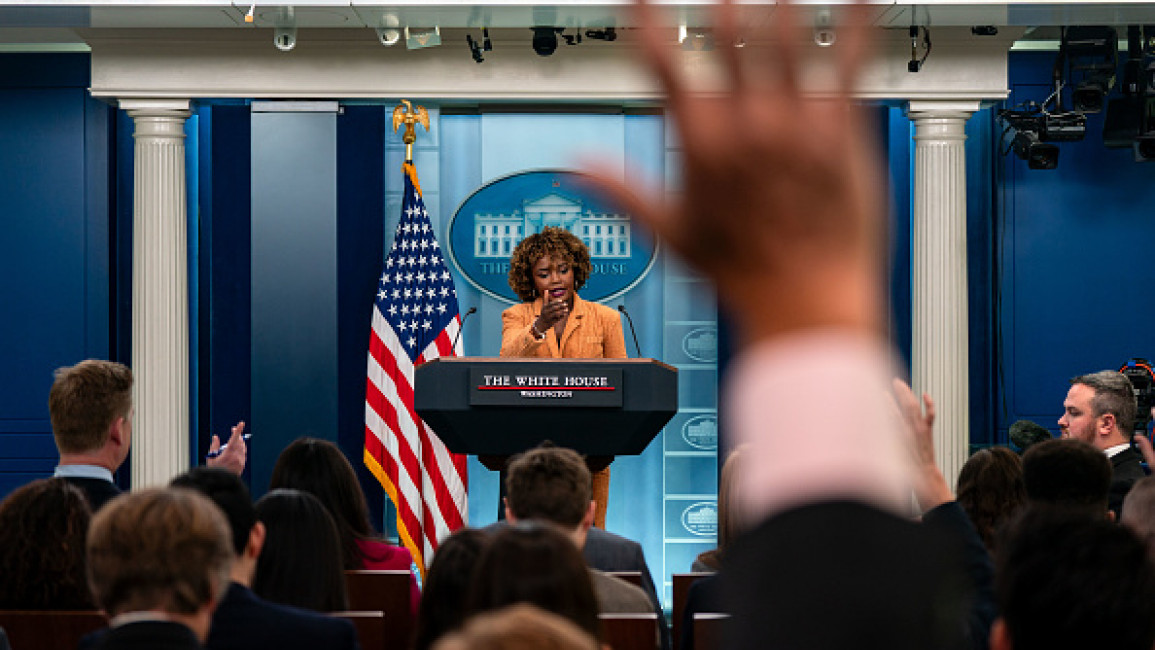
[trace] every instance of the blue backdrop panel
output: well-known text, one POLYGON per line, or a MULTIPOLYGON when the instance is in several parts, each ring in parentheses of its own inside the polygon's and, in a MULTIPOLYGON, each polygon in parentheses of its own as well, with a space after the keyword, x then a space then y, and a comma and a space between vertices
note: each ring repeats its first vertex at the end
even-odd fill
POLYGON ((391 118, 381 106, 346 106, 337 119, 337 181, 338 185, 337 224, 338 265, 337 269, 338 331, 338 399, 337 442, 355 469, 366 496, 372 522, 377 530, 382 530, 384 490, 363 463, 367 355, 372 307, 383 259, 384 209, 384 185, 386 172, 400 170, 384 170, 384 132, 387 119, 391 118))
MULTIPOLYGON (((251 136, 250 113, 248 105, 213 105, 200 108, 199 206, 198 303, 198 327, 199 445, 197 459, 203 458, 213 433, 224 436, 237 421, 251 421, 250 396, 251 332, 250 287, 251 136)), ((263 446, 259 442, 249 453, 257 453, 263 446)))
POLYGON ((336 115, 332 113, 252 113, 252 206, 251 347, 253 452, 250 456, 254 489, 265 490, 277 455, 288 443, 302 435, 334 439, 337 416, 337 254, 336 115))
MULTIPOLYGON (((1155 282, 1155 266, 1149 262, 1148 250, 1155 237, 1149 194, 1155 178, 1155 165, 1134 163, 1130 149, 1106 149, 1102 143, 1103 114, 1088 115, 1086 140, 1060 144, 1059 166, 1054 171, 1032 170, 1011 154, 999 162, 1004 166, 1002 199, 997 230, 1000 354, 998 426, 1001 432, 1019 417, 1032 419, 1056 432, 1070 376, 1106 368, 1118 368, 1131 356, 1155 357, 1155 343, 1150 324, 1155 318, 1150 288, 1155 282)), ((1028 100, 1042 101, 1050 92, 1049 81, 1053 54, 1012 52, 1010 59, 1011 96, 1008 105, 1028 100)))
MULTIPOLYGON (((581 156, 592 156, 602 161, 601 168, 637 183, 646 181, 660 188, 665 174, 665 136, 660 116, 645 114, 465 114, 441 115, 440 124, 442 223, 447 223, 450 215, 477 187, 512 172, 546 168, 575 169, 581 156)), ((639 456, 617 458, 613 465, 606 528, 642 542, 655 577, 670 573, 665 563, 663 493, 663 482, 669 471, 664 461, 663 433, 639 456)), ((609 305, 623 304, 633 315, 643 356, 663 358, 667 319, 663 313, 670 293, 665 281, 663 253, 659 251, 658 261, 643 281, 609 305)), ((501 311, 510 305, 482 294, 460 277, 456 278, 461 307, 478 306, 478 311, 466 328, 463 340, 467 356, 497 356, 501 339, 501 311)), ((470 520, 472 525, 486 525, 496 518, 498 492, 497 475, 470 459, 470 520)), ((691 293, 683 293, 676 309, 682 314, 698 313, 713 322, 712 301, 691 293)), ((712 501, 714 488, 713 453, 711 449, 702 482, 711 484, 701 489, 712 501)), ((631 336, 627 333, 627 348, 631 356, 637 356, 631 336)), ((714 386, 705 388, 712 408, 714 386)))
POLYGON ((51 475, 56 459, 46 403, 54 369, 91 357, 106 358, 109 353, 109 203, 108 174, 110 109, 87 97, 88 55, 0 55, 0 198, 0 277, 0 301, 6 308, 0 321, 0 358, 4 358, 0 386, 0 497, 32 479, 51 475))

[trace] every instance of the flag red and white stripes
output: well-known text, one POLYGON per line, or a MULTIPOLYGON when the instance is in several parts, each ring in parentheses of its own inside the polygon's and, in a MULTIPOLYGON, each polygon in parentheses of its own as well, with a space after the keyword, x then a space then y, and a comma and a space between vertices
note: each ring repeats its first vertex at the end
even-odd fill
POLYGON ((461 323, 454 285, 424 205, 414 166, 404 164, 405 188, 401 219, 379 282, 373 311, 367 374, 365 441, 365 463, 382 484, 396 508, 399 536, 423 573, 441 539, 468 523, 466 456, 450 453, 441 441, 415 413, 413 398, 414 366, 442 356, 458 356, 460 350, 453 348, 461 323))

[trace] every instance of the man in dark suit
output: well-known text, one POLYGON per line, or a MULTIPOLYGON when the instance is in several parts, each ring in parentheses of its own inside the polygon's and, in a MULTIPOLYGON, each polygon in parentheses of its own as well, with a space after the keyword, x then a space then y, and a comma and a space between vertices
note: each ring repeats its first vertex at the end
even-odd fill
MULTIPOLYGON (((132 401, 133 373, 126 365, 117 362, 89 359, 72 366, 57 369, 49 397, 49 408, 54 437, 60 456, 55 475, 74 484, 84 492, 93 510, 98 510, 121 492, 114 481, 114 474, 127 458, 132 440, 134 410, 132 401)), ((243 437, 244 422, 233 427, 232 435, 223 453, 207 460, 208 465, 227 469, 239 475, 243 471, 247 458, 247 450, 243 437)), ((219 438, 213 435, 210 452, 221 449, 219 438)))
POLYGON ((127 457, 131 442, 133 413, 132 393, 133 373, 127 366, 115 362, 99 360, 85 360, 73 366, 58 369, 49 396, 49 407, 54 439, 61 458, 54 474, 78 486, 86 495, 94 511, 99 509, 121 492, 113 481, 113 475, 127 457))
POLYGON ((660 606, 653 580, 644 556, 644 552, 640 544, 632 540, 596 527, 590 527, 582 551, 587 564, 592 568, 605 572, 638 571, 641 575, 642 588, 654 607, 660 611, 660 606))
POLYGON ((190 490, 148 489, 114 498, 93 517, 87 541, 87 570, 95 602, 110 616, 110 628, 95 645, 100 650, 130 650, 138 648, 161 650, 197 650, 207 636, 212 616, 227 583, 232 557, 228 525, 222 513, 207 498, 190 490))
POLYGON ((234 559, 230 573, 230 582, 222 600, 213 617, 211 631, 204 646, 211 650, 250 650, 261 647, 309 650, 321 648, 336 650, 350 650, 357 647, 355 630, 349 621, 268 602, 256 596, 250 589, 257 562, 266 537, 266 529, 258 519, 247 489, 237 476, 225 470, 209 468, 196 468, 172 480, 172 485, 199 491, 214 502, 225 515, 232 530, 234 559))
POLYGON ((1109 509, 1119 518, 1125 496, 1135 482, 1146 475, 1141 464, 1142 456, 1130 445, 1137 407, 1132 385, 1125 375, 1116 371, 1104 370, 1073 378, 1064 405, 1064 413, 1058 422, 1063 438, 1074 438, 1091 444, 1105 453, 1112 463, 1112 478, 1108 503, 1109 509))

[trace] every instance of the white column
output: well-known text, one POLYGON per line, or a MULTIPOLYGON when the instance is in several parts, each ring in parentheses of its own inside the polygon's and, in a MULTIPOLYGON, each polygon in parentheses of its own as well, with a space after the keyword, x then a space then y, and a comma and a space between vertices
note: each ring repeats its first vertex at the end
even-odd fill
POLYGON ((911 247, 912 327, 912 382, 916 394, 927 393, 935 400, 937 408, 935 435, 937 461, 953 489, 960 468, 967 458, 969 439, 969 391, 965 126, 970 115, 979 108, 978 102, 910 101, 907 113, 916 125, 916 143, 911 247))
POLYGON ((120 99, 119 104, 135 121, 133 221, 132 346, 132 366, 135 378, 134 396, 135 412, 132 446, 131 474, 133 488, 163 484, 189 467, 189 331, 187 265, 187 229, 184 124, 190 113, 189 99, 120 99))

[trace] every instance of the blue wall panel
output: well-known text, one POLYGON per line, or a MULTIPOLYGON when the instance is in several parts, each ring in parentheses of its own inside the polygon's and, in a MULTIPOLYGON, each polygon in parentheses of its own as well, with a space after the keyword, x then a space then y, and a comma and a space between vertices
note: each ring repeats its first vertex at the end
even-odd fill
POLYGON ((106 358, 109 353, 109 160, 110 112, 108 107, 87 97, 88 55, 0 55, 0 278, 0 304, 4 305, 0 322, 0 490, 1 496, 29 480, 50 475, 57 459, 46 407, 53 369, 92 357, 106 358))
POLYGON ((266 490, 279 451, 301 435, 335 440, 337 420, 337 250, 336 115, 332 113, 252 113, 252 158, 251 395, 253 450, 250 456, 254 492, 266 490))
MULTIPOLYGON (((199 420, 198 459, 204 457, 212 432, 225 437, 237 421, 251 421, 250 393, 251 285, 251 265, 250 188, 251 182, 250 113, 247 105, 213 105, 201 109, 200 206, 199 300, 201 308, 197 320, 199 331, 199 420)), ((257 438, 249 443, 252 454, 267 445, 257 438)))
POLYGON ((384 184, 386 172, 400 176, 400 169, 384 170, 384 136, 387 116, 383 106, 347 106, 337 120, 337 174, 338 192, 337 215, 338 258, 337 278, 338 320, 338 406, 336 440, 356 470, 366 496, 371 517, 376 530, 383 530, 383 504, 385 500, 383 488, 364 464, 366 370, 370 322, 374 298, 383 261, 384 215, 384 184))
MULTIPOLYGON (((1000 435, 1017 418, 1031 418, 1055 432, 1069 378, 1085 372, 1119 367, 1131 356, 1155 357, 1155 342, 1150 325, 1155 316, 1150 287, 1155 283, 1155 265, 1150 264, 1148 251, 1155 238, 1155 225, 1148 196, 1155 178, 1155 165, 1134 163, 1130 150, 1107 149, 1101 144, 1102 114, 1089 115, 1086 140, 1061 144, 1057 170, 1028 170, 1025 163, 1009 154, 1000 164, 1004 167, 997 233, 998 259, 999 388, 996 407, 1000 435)), ((1007 104, 1043 100, 1051 91, 1048 83, 1053 55, 1012 52, 1010 62, 1012 94, 1007 104)))

